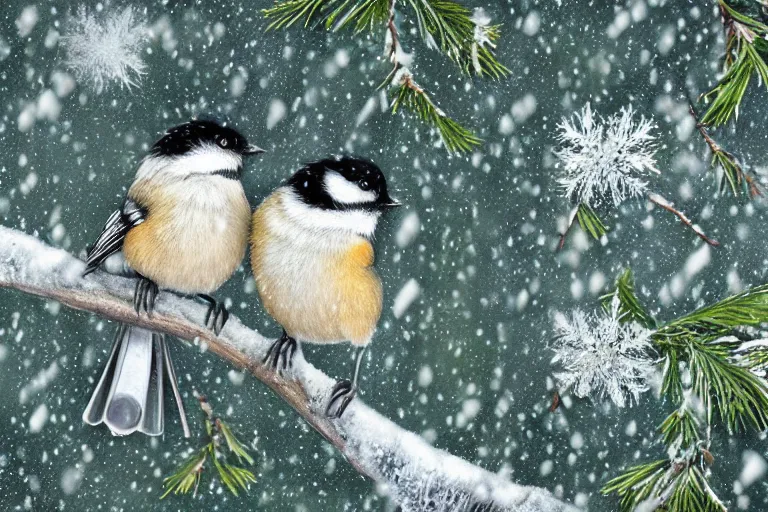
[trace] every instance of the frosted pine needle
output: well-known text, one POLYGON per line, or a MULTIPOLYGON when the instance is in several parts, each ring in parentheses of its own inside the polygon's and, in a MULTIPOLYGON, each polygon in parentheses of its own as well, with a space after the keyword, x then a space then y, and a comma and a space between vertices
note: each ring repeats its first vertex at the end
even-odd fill
POLYGON ((141 52, 148 38, 148 33, 142 16, 132 7, 128 6, 120 11, 104 12, 90 12, 83 6, 79 6, 76 16, 70 17, 66 34, 61 40, 66 53, 66 63, 74 72, 78 80, 89 84, 100 95, 112 82, 128 88, 138 86, 139 77, 145 72, 146 66, 141 57, 141 52))
POLYGON ((616 207, 628 198, 644 195, 649 187, 645 179, 649 172, 659 173, 655 159, 655 137, 649 134, 656 124, 642 116, 639 121, 635 120, 632 105, 621 109, 621 113, 605 118, 593 113, 588 102, 585 107, 571 119, 564 118, 558 126, 558 140, 562 146, 554 152, 561 162, 561 170, 558 182, 564 191, 564 195, 578 203, 585 203, 591 206, 608 195, 616 207))
POLYGON ((558 312, 555 317, 556 337, 553 348, 555 355, 552 361, 561 363, 563 371, 554 375, 563 389, 570 389, 578 397, 590 397, 601 402, 607 395, 618 407, 625 407, 627 395, 637 401, 640 394, 648 389, 648 380, 654 369, 653 352, 650 339, 651 331, 634 322, 621 322, 619 296, 613 296, 610 314, 588 314, 576 309, 569 318, 558 312))

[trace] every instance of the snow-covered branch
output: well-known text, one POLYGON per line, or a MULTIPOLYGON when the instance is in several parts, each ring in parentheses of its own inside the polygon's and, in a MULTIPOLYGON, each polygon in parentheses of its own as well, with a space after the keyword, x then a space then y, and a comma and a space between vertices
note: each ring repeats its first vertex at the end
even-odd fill
POLYGON ((334 381, 305 360, 302 354, 296 354, 293 370, 284 379, 260 363, 272 341, 245 326, 236 318, 231 317, 220 335, 216 336, 202 325, 206 307, 194 301, 167 293, 160 293, 153 317, 137 316, 131 302, 135 280, 99 272, 81 278, 84 263, 63 250, 50 247, 34 237, 0 225, 0 286, 55 300, 72 308, 91 312, 112 320, 133 324, 188 340, 196 339, 214 353, 239 368, 244 369, 267 385, 342 453, 358 472, 385 486, 391 497, 401 505, 403 511, 539 511, 556 512, 574 509, 542 489, 519 485, 427 444, 422 438, 401 428, 366 405, 357 397, 340 420, 328 420, 323 411, 334 381))

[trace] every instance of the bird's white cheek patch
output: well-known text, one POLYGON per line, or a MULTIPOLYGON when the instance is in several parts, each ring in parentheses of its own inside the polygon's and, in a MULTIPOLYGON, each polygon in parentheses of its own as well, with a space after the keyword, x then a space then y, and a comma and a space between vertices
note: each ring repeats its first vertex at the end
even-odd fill
POLYGON ((355 183, 351 183, 338 173, 334 172, 327 172, 324 178, 324 182, 326 190, 332 199, 336 202, 346 204, 355 204, 372 202, 376 200, 376 196, 374 192, 361 190, 355 183))

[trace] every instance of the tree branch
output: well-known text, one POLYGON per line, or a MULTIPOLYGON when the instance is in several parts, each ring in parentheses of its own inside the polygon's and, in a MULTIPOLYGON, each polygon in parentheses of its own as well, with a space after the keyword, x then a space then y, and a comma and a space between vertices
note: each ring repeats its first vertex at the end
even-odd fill
POLYGON ((422 438, 399 427, 356 398, 340 420, 329 420, 323 413, 334 381, 305 360, 301 353, 296 354, 293 370, 284 379, 260 363, 272 341, 244 326, 237 318, 231 317, 220 335, 216 336, 202 325, 206 307, 197 302, 165 292, 159 295, 153 317, 137 316, 130 303, 136 280, 99 271, 83 279, 84 263, 63 250, 51 248, 36 238, 0 225, 0 286, 55 300, 67 306, 99 315, 112 320, 140 326, 187 340, 197 340, 210 351, 239 368, 245 369, 268 386, 299 413, 306 421, 339 450, 359 473, 385 485, 391 497, 401 505, 404 511, 423 510, 431 503, 430 510, 539 511, 555 512, 575 510, 543 489, 519 485, 427 444, 422 438))
POLYGON ((646 197, 650 202, 673 214, 678 217, 683 224, 694 231, 701 239, 711 246, 716 247, 720 245, 718 241, 709 237, 695 224, 681 211, 677 209, 661 195, 655 193, 651 193, 646 197))

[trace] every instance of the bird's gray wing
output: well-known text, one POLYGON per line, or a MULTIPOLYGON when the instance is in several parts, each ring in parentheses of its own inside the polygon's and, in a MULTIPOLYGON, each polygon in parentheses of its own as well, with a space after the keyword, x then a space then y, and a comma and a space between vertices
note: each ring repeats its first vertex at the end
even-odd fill
POLYGON ((89 248, 86 263, 86 269, 83 274, 85 276, 97 269, 108 257, 122 249, 123 244, 126 234, 134 227, 142 223, 146 217, 147 211, 132 199, 126 198, 122 207, 111 214, 96 242, 89 248))

